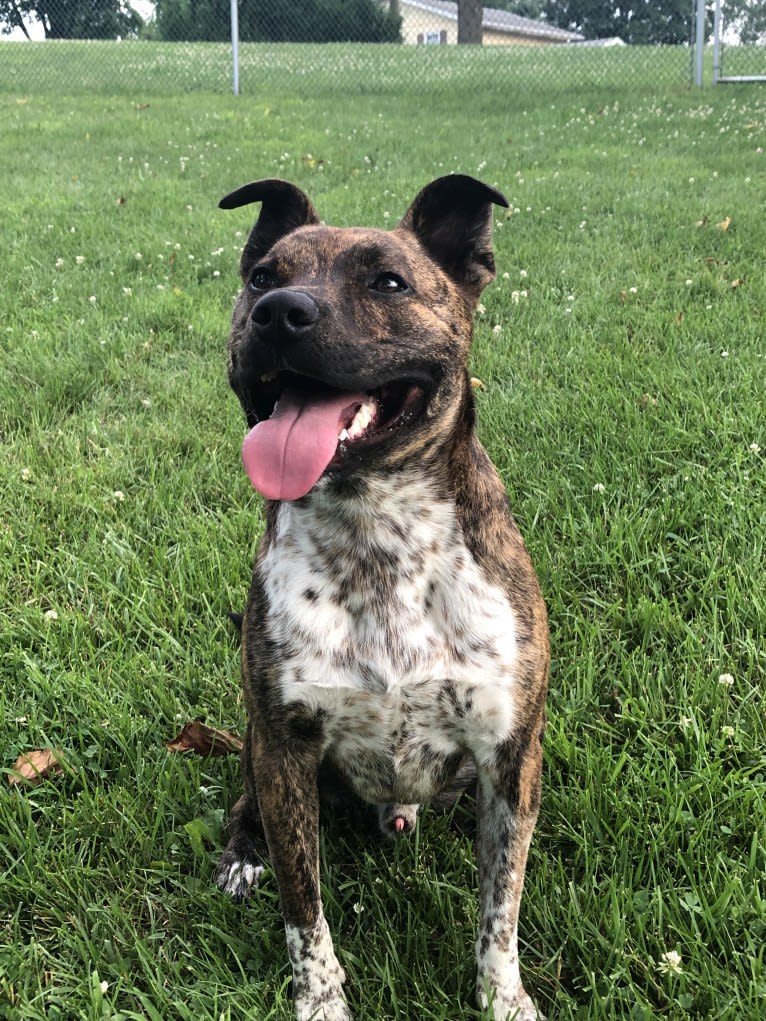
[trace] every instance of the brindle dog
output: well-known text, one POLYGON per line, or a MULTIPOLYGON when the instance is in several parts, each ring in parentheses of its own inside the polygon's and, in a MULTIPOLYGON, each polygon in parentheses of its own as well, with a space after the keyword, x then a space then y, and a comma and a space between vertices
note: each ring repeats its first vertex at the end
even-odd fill
POLYGON ((539 1017, 520 980, 516 925, 527 854, 538 810, 549 652, 546 613, 534 572, 495 469, 476 437, 474 400, 467 367, 474 314, 481 291, 496 275, 491 244, 492 205, 508 205, 501 193, 465 175, 443 177, 422 189, 394 231, 322 226, 307 196, 287 181, 265 180, 244 185, 220 201, 225 209, 260 201, 262 210, 241 255, 243 287, 234 310, 229 349, 229 377, 251 427, 242 450, 247 475, 267 499, 267 526, 259 547, 243 625, 242 677, 249 721, 243 757, 244 793, 231 813, 229 842, 216 872, 218 886, 237 900, 247 896, 257 881, 264 833, 279 887, 299 1020, 348 1021, 344 974, 334 952, 319 893, 319 777, 330 771, 366 802, 379 805, 381 827, 395 834, 412 826, 417 805, 439 795, 470 760, 477 776, 477 850, 480 885, 480 922, 476 944, 478 1003, 497 1019, 539 1017))

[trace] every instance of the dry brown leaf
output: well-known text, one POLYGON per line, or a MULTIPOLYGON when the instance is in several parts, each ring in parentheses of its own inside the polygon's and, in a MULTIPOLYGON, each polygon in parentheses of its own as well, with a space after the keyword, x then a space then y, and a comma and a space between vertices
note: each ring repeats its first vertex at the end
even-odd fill
POLYGON ((8 778, 10 785, 19 785, 23 783, 29 783, 36 784, 58 773, 62 772, 63 752, 59 750, 47 749, 38 749, 20 754, 13 767, 13 772, 8 778))
POLYGON ((744 278, 737 278, 731 281, 731 289, 736 289, 744 284, 744 278))
POLYGON ((185 724, 180 733, 172 740, 166 743, 166 748, 172 752, 184 752, 189 751, 202 756, 221 756, 237 754, 242 750, 243 741, 236 735, 227 731, 211 727, 199 721, 193 721, 185 724))
POLYGON ((675 322, 678 326, 684 321, 685 315, 683 311, 679 311, 675 317, 675 322))
POLYGON ((722 221, 717 224, 718 228, 724 231, 728 230, 732 222, 731 217, 727 216, 722 221))
POLYGON ((470 380, 470 384, 472 389, 477 390, 486 391, 487 387, 480 379, 476 377, 472 377, 470 380))

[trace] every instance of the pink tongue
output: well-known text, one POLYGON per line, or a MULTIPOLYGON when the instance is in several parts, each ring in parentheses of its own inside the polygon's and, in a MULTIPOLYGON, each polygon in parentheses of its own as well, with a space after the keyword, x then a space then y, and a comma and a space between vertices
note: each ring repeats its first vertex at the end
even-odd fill
POLYGON ((340 433, 351 416, 355 405, 360 405, 368 399, 366 394, 334 394, 311 396, 288 389, 280 398, 270 418, 258 423, 245 437, 242 450, 243 465, 253 486, 269 500, 295 500, 305 495, 316 484, 335 454, 340 433))

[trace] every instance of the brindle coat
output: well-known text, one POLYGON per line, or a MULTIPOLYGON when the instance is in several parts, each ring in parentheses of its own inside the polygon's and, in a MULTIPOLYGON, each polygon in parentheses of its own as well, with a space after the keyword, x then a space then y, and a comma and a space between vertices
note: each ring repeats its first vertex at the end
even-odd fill
POLYGON ((243 757, 244 793, 231 814, 229 843, 217 868, 217 885, 239 900, 257 884, 264 833, 280 890, 299 1020, 348 1021, 343 979, 322 910, 319 881, 319 778, 329 770, 357 795, 378 806, 383 829, 398 815, 411 825, 417 806, 442 792, 469 760, 476 768, 480 922, 476 945, 478 1001, 498 1019, 539 1017, 520 981, 516 927, 527 853, 538 811, 549 652, 546 612, 533 570, 497 473, 476 437, 474 401, 467 368, 473 316, 481 290, 495 277, 491 240, 492 204, 507 205, 500 193, 469 177, 449 176, 424 187, 395 231, 322 226, 305 194, 283 180, 248 184, 221 201, 225 209, 260 200, 262 209, 241 256, 242 291, 235 306, 229 349, 229 378, 251 426, 269 416, 282 386, 295 384, 377 395, 381 410, 396 394, 403 407, 387 409, 389 424, 358 443, 339 443, 337 455, 309 494, 293 501, 269 502, 243 624, 243 683, 249 721, 243 757))

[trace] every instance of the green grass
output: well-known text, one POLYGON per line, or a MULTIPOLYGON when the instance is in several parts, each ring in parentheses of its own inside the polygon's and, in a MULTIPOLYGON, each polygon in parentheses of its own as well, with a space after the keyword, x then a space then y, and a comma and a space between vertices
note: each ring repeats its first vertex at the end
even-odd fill
MULTIPOLYGON (((506 192, 514 211, 496 222, 497 282, 485 293, 472 369, 488 386, 479 396, 482 437, 504 476, 550 606, 554 658, 542 812, 532 851, 521 920, 522 968, 527 986, 551 1019, 761 1019, 766 1009, 766 780, 764 535, 766 531, 766 323, 765 94, 736 86, 702 93, 659 86, 640 92, 609 82, 559 90, 494 85, 467 94, 459 82, 422 98, 406 85, 340 102, 285 86, 238 99, 212 94, 146 96, 143 91, 75 96, 8 91, 1 97, 3 196, 0 313, 0 730, 4 771, 23 750, 46 746, 65 750, 65 774, 31 789, 0 783, 0 1017, 12 1020, 289 1018, 289 978, 274 881, 269 874, 253 904, 235 908, 210 888, 225 813, 238 792, 237 762, 171 756, 163 746, 188 718, 241 730, 237 643, 225 615, 244 601, 262 510, 238 463, 243 421, 225 382, 224 349, 240 247, 255 210, 217 211, 219 195, 254 176, 283 175, 305 188, 329 223, 393 224, 422 183, 451 169, 476 174, 506 192), (669 950, 681 954, 681 974, 662 969, 669 950)), ((322 846, 326 905, 357 1019, 472 1019, 476 875, 469 842, 438 818, 424 816, 415 839, 391 847, 333 827, 322 846)))

